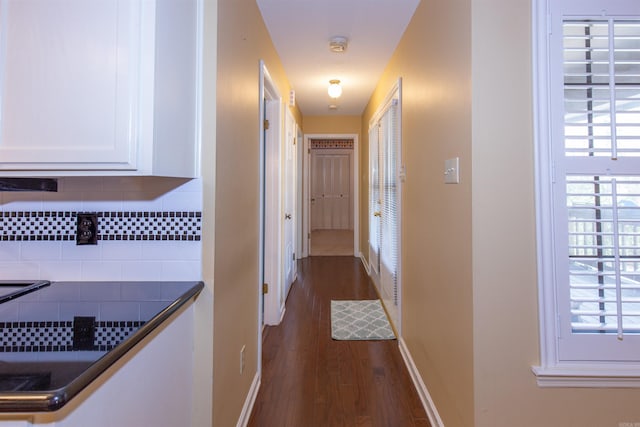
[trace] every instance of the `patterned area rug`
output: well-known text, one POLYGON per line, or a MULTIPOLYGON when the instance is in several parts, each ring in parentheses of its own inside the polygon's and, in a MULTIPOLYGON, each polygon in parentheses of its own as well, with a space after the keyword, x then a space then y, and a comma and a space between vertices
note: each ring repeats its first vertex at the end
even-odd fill
POLYGON ((396 339, 395 335, 391 327, 380 300, 343 300, 343 301, 331 300, 331 316, 332 338, 336 340, 379 340, 396 339))

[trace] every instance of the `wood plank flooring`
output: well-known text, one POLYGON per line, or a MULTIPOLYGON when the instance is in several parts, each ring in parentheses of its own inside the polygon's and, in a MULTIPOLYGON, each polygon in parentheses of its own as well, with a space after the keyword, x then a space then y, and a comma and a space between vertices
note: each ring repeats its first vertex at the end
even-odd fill
POLYGON ((313 256, 353 256, 354 252, 354 234, 353 230, 329 230, 315 230, 311 231, 310 248, 310 254, 313 256))
POLYGON ((400 354, 396 340, 378 341, 333 341, 330 330, 330 299, 376 299, 377 295, 359 259, 352 257, 324 257, 309 257, 298 263, 298 278, 291 289, 283 322, 275 327, 266 327, 263 339, 263 366, 261 387, 248 425, 252 427, 379 427, 431 426, 400 354))

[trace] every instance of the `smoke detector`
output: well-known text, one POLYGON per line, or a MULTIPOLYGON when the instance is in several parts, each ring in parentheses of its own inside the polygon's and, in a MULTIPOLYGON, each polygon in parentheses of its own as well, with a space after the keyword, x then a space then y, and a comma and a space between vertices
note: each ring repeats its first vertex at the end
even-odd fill
POLYGON ((330 39, 329 46, 330 51, 334 52, 335 53, 342 53, 346 51, 348 43, 347 37, 337 36, 330 39))

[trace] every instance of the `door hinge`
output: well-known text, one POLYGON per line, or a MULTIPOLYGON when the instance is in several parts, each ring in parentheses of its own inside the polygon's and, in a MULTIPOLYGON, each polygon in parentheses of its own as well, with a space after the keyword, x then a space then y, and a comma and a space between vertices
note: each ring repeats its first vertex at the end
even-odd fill
POLYGON ((307 238, 310 239, 310 233, 308 233, 307 238))
POLYGON ((270 120, 266 119, 264 121, 264 129, 267 130, 269 129, 269 121, 270 120))
POLYGON ((296 257, 295 258, 295 253, 296 252, 292 253, 292 260, 295 261, 296 257))
POLYGON ((308 149, 308 154, 312 153, 311 152, 311 150, 309 147, 308 149))
POLYGON ((263 294, 267 294, 268 292, 268 285, 267 283, 263 283, 263 290, 262 288, 263 294))

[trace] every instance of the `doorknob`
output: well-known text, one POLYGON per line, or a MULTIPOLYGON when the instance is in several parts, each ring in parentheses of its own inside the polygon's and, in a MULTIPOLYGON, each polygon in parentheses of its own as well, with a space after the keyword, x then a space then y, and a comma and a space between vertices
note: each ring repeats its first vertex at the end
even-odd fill
POLYGON ((287 213, 285 215, 285 219, 291 219, 292 217, 292 215, 287 213))
POLYGON ((315 202, 315 198, 311 198, 311 203, 314 203, 315 202))
POLYGON ((372 214, 376 217, 381 217, 381 212, 379 211, 377 211, 372 214))

